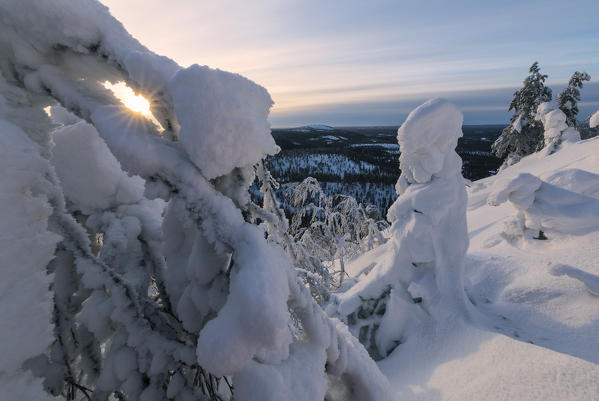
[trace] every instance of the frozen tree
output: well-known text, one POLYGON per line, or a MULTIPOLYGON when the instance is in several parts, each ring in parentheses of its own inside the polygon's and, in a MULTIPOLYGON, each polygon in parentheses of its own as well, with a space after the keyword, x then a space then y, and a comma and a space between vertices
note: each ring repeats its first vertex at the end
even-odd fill
POLYGON ((599 110, 590 116, 589 121, 589 126, 590 128, 594 128, 599 127, 599 110))
POLYGON ((542 122, 544 129, 544 142, 545 146, 544 150, 545 154, 549 155, 557 151, 563 142, 578 142, 581 138, 580 134, 573 126, 568 126, 566 114, 559 109, 554 109, 546 102, 539 105, 535 119, 542 122))
POLYGON ((331 297, 332 283, 334 279, 326 264, 326 262, 319 253, 312 252, 304 243, 295 239, 289 229, 289 222, 279 202, 276 197, 275 192, 279 187, 279 185, 261 161, 256 168, 256 177, 260 185, 260 191, 262 195, 262 207, 250 203, 250 211, 254 221, 261 224, 268 240, 284 248, 295 268, 297 273, 303 280, 309 288, 315 300, 321 305, 327 304, 331 297))
POLYGON ((462 274, 463 259, 468 246, 466 219, 467 198, 464 179, 461 174, 461 160, 455 152, 458 138, 462 136, 462 114, 453 104, 441 99, 433 99, 412 111, 397 133, 402 152, 400 157, 401 175, 396 186, 399 196, 388 212, 388 220, 392 222, 390 239, 384 246, 383 256, 375 260, 372 270, 348 291, 338 295, 339 304, 337 310, 375 359, 383 358, 402 344, 425 332, 438 320, 464 318, 470 311, 470 304, 464 293, 462 274))
POLYGON ((541 122, 535 119, 538 107, 541 103, 550 101, 552 96, 551 89, 544 85, 547 75, 541 74, 538 63, 534 62, 529 70, 530 75, 523 81, 523 87, 514 93, 514 97, 509 107, 509 111, 514 111, 510 121, 510 125, 505 128, 492 146, 493 152, 499 157, 507 156, 503 166, 508 166, 517 162, 520 158, 543 148, 543 128, 541 122))
POLYGON ((582 89, 584 81, 591 81, 591 76, 585 72, 576 71, 569 80, 568 85, 557 97, 558 108, 566 115, 566 122, 568 126, 576 128, 578 124, 576 118, 579 111, 577 103, 581 100, 580 89, 582 89))
MULTIPOLYGON (((487 201, 488 205, 497 206, 508 201, 512 204, 517 211, 516 216, 506 222, 504 233, 505 238, 511 241, 516 241, 524 238, 547 239, 546 234, 551 238, 554 234, 579 235, 595 230, 599 227, 599 200, 595 198, 548 183, 529 173, 522 173, 513 178, 497 180, 487 201)), ((582 182, 592 185, 596 185, 596 177, 586 177, 578 175, 582 182)))
POLYGON ((386 228, 386 223, 375 220, 376 215, 368 214, 363 206, 352 197, 347 195, 327 195, 321 188, 317 180, 310 176, 293 189, 290 198, 290 204, 295 210, 291 220, 290 231, 296 243, 311 255, 319 260, 324 261, 329 265, 328 269, 333 273, 338 273, 338 285, 342 285, 345 277, 345 261, 361 252, 369 250, 385 242, 381 231, 386 228), (335 263, 339 263, 339 270, 335 271, 335 263))
POLYGON ((2 313, 23 309, 27 314, 2 317, 18 325, 19 331, 2 329, 0 343, 7 347, 0 365, 0 378, 7 400, 47 400, 52 395, 68 399, 171 400, 296 400, 335 399, 331 387, 342 387, 357 400, 390 400, 394 398, 386 379, 364 349, 340 321, 327 317, 279 244, 266 239, 263 231, 252 223, 248 189, 254 178, 254 165, 278 150, 269 132, 267 117, 273 101, 266 90, 241 76, 196 65, 184 69, 168 58, 155 55, 130 36, 99 2, 90 0, 79 1, 76 8, 67 0, 2 0, 0 30, 0 124, 4 173, 2 223, 11 236, 0 241, 7 284, 0 288, 2 313), (151 110, 162 127, 126 109, 103 85, 105 81, 126 83, 151 101, 151 110), (31 372, 43 379, 44 391, 31 372), (52 121, 43 110, 50 105, 51 109, 52 121))

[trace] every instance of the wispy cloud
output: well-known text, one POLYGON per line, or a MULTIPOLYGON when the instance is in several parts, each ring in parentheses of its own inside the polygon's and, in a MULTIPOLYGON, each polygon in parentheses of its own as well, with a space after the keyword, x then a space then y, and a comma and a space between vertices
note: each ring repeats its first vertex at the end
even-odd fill
MULTIPOLYGON (((596 20, 599 4, 596 0, 578 0, 575 7, 561 0, 529 1, 508 0, 499 2, 434 0, 423 2, 388 0, 358 1, 305 0, 300 2, 283 2, 274 0, 201 2, 194 0, 163 1, 159 0, 103 0, 133 34, 155 51, 168 55, 184 65, 198 63, 238 72, 267 87, 276 102, 271 115, 273 121, 287 121, 292 114, 302 120, 301 113, 310 110, 338 110, 349 104, 375 105, 392 104, 399 99, 422 99, 431 94, 448 93, 478 94, 507 87, 511 92, 520 85, 531 63, 537 59, 553 85, 566 82, 573 70, 584 70, 599 79, 599 25, 596 20), (139 18, 139 9, 144 9, 144 19, 139 18)), ((486 118, 505 121, 507 113, 486 109, 486 118)), ((368 108, 372 119, 381 117, 381 113, 368 108)), ((314 114, 304 114, 302 123, 309 123, 314 114)), ((335 115, 355 121, 355 117, 343 113, 335 115)))

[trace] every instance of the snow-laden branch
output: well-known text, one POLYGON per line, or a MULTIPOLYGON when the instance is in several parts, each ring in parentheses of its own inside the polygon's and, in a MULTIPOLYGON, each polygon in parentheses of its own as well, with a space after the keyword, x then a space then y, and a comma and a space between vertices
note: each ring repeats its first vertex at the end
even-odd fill
MULTIPOLYGON (((168 59, 151 53, 129 35, 98 1, 83 1, 74 8, 65 0, 41 2, 4 0, 0 4, 4 18, 1 25, 2 75, 30 95, 41 99, 38 109, 54 101, 92 125, 76 121, 56 132, 56 146, 49 140, 39 140, 57 170, 49 169, 50 189, 46 192, 53 212, 48 220, 50 230, 61 235, 60 253, 54 268, 75 284, 59 288, 65 281, 55 281, 53 291, 64 301, 57 305, 55 321, 59 354, 48 355, 70 386, 67 391, 54 389, 74 399, 76 390, 100 398, 113 394, 124 399, 194 399, 204 395, 216 399, 232 395, 214 375, 232 377, 236 400, 265 399, 323 399, 327 390, 326 374, 342 377, 345 385, 362 400, 390 400, 394 398, 384 375, 342 324, 327 316, 311 295, 281 248, 265 239, 262 230, 244 220, 253 165, 278 150, 269 132, 267 117, 272 101, 265 89, 238 75, 195 65, 185 69, 168 59), (149 121, 128 111, 101 85, 105 81, 123 81, 152 101, 152 110, 164 129, 162 133, 149 121), (75 173, 88 172, 92 180, 107 179, 89 187, 97 196, 83 195, 75 173), (306 338, 294 338, 290 330, 290 312, 299 319, 306 338), (161 198, 169 203, 162 225, 160 204, 145 198, 161 198), (145 179, 143 195, 137 178, 127 177, 119 168, 145 179), (94 352, 103 359, 102 363, 82 363, 93 360, 94 352), (111 152, 102 149, 104 141, 111 152), (90 237, 97 243, 93 250, 90 237)), ((48 136, 52 126, 48 123, 36 132, 39 137, 48 136)), ((43 360, 31 367, 43 371, 43 360)))

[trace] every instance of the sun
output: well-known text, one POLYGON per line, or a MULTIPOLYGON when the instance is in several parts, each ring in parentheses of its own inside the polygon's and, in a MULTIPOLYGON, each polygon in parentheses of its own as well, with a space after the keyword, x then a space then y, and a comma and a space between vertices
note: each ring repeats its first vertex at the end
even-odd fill
POLYGON ((102 85, 106 88, 112 91, 115 96, 128 108, 133 111, 141 114, 147 117, 151 117, 150 105, 149 101, 140 95, 136 95, 133 90, 122 81, 114 84, 107 81, 102 85))

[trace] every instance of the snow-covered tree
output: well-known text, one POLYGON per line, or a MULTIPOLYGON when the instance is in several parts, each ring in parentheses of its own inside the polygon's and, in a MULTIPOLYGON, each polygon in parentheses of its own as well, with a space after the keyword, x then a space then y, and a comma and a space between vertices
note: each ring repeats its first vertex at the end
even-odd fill
MULTIPOLYGON (((599 229, 599 202, 597 198, 576 192, 548 183, 529 173, 522 173, 515 177, 497 180, 487 200, 488 205, 497 206, 508 201, 516 208, 517 214, 505 223, 504 237, 510 241, 518 241, 525 238, 546 239, 545 233, 551 238, 555 234, 578 235, 599 229)), ((578 177, 581 183, 589 180, 582 177, 578 177)), ((593 176, 591 181, 597 179, 593 176)))
POLYGON ((453 104, 441 99, 433 99, 413 110, 398 131, 399 144, 402 151, 400 158, 401 174, 396 187, 399 196, 388 212, 388 220, 392 222, 390 239, 383 247, 382 257, 373 260, 374 266, 366 276, 346 292, 339 294, 337 311, 348 323, 352 331, 376 359, 383 358, 415 336, 424 335, 437 320, 465 318, 470 311, 470 304, 465 295, 462 276, 463 261, 468 245, 466 222, 466 210, 467 198, 464 179, 461 174, 461 160, 455 152, 458 138, 462 136, 462 114, 453 104))
POLYGON ((599 126, 599 110, 598 110, 591 116, 589 120, 589 124, 591 128, 595 128, 595 127, 599 126))
POLYGON ((292 262, 298 274, 309 288, 315 300, 321 305, 327 304, 331 297, 332 285, 334 278, 326 265, 326 260, 318 253, 311 252, 304 242, 296 241, 289 229, 289 222, 282 207, 276 197, 275 192, 279 187, 279 185, 262 162, 257 165, 256 172, 256 177, 260 184, 260 190, 262 194, 262 207, 251 204, 251 211, 254 221, 261 222, 268 240, 284 248, 292 262))
POLYGON ((509 126, 504 129, 492 146, 493 152, 499 157, 507 156, 503 166, 508 166, 517 162, 520 158, 543 148, 543 128, 541 122, 535 119, 538 107, 541 103, 550 101, 552 97, 551 89, 544 85, 547 75, 541 74, 538 63, 534 62, 529 70, 529 75, 523 82, 523 87, 514 93, 514 97, 507 111, 513 111, 509 126))
POLYGON ((330 319, 314 299, 281 246, 267 240, 262 230, 248 221, 251 214, 248 189, 254 178, 254 164, 277 151, 267 119, 272 100, 265 89, 239 75, 196 65, 184 68, 167 58, 154 54, 130 36, 97 0, 80 0, 75 7, 66 0, 4 0, 0 2, 0 131, 3 173, 1 223, 10 236, 1 238, 4 284, 0 288, 0 308, 4 321, 16 322, 18 331, 4 325, 0 330, 0 342, 4 347, 0 371, 4 400, 80 399, 159 400, 323 400, 332 385, 342 387, 357 400, 393 400, 388 382, 360 344, 337 319, 330 319), (124 82, 150 100, 152 112, 163 128, 130 111, 103 86, 103 81, 124 82), (54 121, 45 114, 44 107, 61 105, 49 111, 54 121), (43 379, 44 391, 31 372, 43 379))
POLYGON ((548 155, 552 154, 559 149, 562 142, 578 142, 581 138, 580 133, 573 127, 567 125, 567 117, 565 113, 559 109, 555 109, 548 103, 546 102, 539 105, 535 119, 542 122, 544 129, 544 142, 545 146, 543 151, 548 155))
POLYGON ((569 80, 568 85, 557 97, 558 108, 566 115, 566 123, 571 127, 577 128, 578 124, 576 118, 579 112, 578 103, 581 99, 580 91, 583 87, 584 81, 590 81, 591 77, 588 73, 576 71, 569 80))
POLYGON ((331 273, 337 273, 338 279, 337 285, 342 285, 345 277, 345 261, 361 252, 369 250, 385 242, 382 232, 386 227, 386 223, 376 220, 376 214, 366 212, 365 208, 352 197, 347 195, 327 195, 322 189, 316 179, 309 177, 293 189, 290 196, 290 204, 295 210, 291 220, 290 231, 296 243, 313 257, 326 263, 331 273), (339 269, 334 268, 338 262, 339 269))

